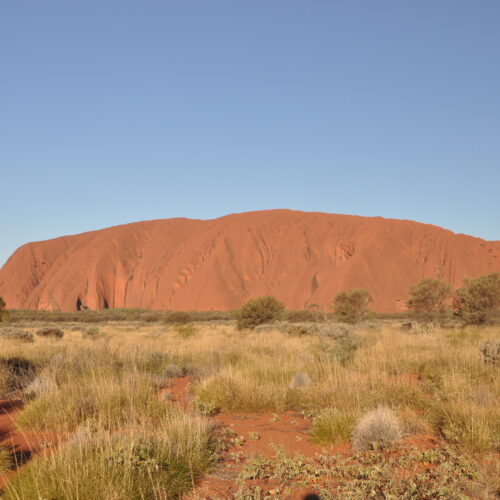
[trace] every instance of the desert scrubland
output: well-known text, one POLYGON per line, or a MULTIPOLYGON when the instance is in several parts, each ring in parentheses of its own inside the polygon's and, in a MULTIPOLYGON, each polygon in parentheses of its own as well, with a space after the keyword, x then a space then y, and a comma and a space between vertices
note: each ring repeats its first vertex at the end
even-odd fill
POLYGON ((492 353, 500 334, 498 326, 465 326, 452 322, 445 326, 392 319, 366 321, 354 326, 328 321, 317 323, 277 323, 239 331, 232 320, 171 324, 152 321, 108 321, 97 324, 69 322, 50 323, 45 313, 42 321, 20 320, 2 327, 0 342, 0 392, 2 396, 0 470, 4 499, 106 499, 233 498, 239 499, 300 498, 313 491, 321 498, 493 498, 499 493, 500 385, 497 360, 492 353))

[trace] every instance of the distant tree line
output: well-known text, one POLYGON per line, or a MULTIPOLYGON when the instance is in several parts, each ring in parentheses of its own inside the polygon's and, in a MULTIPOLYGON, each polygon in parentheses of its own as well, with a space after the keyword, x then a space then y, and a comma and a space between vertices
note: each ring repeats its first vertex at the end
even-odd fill
MULTIPOLYGON (((426 278, 409 288, 409 298, 406 304, 409 311, 419 318, 426 319, 431 319, 439 317, 446 313, 452 313, 466 324, 482 324, 490 322, 500 307, 500 273, 492 273, 473 279, 465 279, 462 286, 454 292, 451 285, 438 279, 426 278)), ((357 323, 368 317, 371 313, 369 306, 373 299, 369 291, 359 288, 338 293, 333 300, 332 305, 335 316, 339 321, 347 323, 357 323)), ((258 325, 278 319, 284 309, 284 305, 273 296, 266 296, 250 300, 244 304, 237 314, 236 318, 239 329, 252 328, 258 325)))
MULTIPOLYGON (((438 279, 426 278, 409 288, 409 298, 406 304, 409 311, 419 318, 435 318, 447 313, 452 313, 466 324, 484 324, 491 321, 500 308, 500 273, 496 272, 471 279, 465 279, 461 287, 453 292, 452 286, 438 279)), ((258 325, 271 322, 279 318, 284 310, 284 304, 271 295, 248 300, 235 314, 238 328, 243 329, 247 328, 251 329, 258 325)), ((371 313, 369 306, 373 299, 369 291, 360 288, 339 292, 333 300, 332 307, 336 318, 340 321, 348 323, 357 323, 368 317, 371 313)), ((166 321, 170 323, 185 323, 191 320, 190 314, 185 312, 172 312, 167 315, 166 321)), ((312 321, 316 315, 313 311, 294 311, 296 317, 305 321, 312 321)), ((7 314, 5 301, 0 296, 0 322, 6 319, 7 314)))

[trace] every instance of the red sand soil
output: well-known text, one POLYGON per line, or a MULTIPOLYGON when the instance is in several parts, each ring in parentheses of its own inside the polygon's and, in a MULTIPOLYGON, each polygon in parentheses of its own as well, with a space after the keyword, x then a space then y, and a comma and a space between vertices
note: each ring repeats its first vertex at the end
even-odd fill
POLYGON ((367 288, 374 297, 373 308, 378 311, 395 312, 404 308, 408 287, 425 277, 436 277, 459 287, 463 279, 500 270, 500 242, 491 242, 412 221, 283 210, 271 210, 231 215, 212 220, 168 219, 134 223, 25 245, 18 249, 0 270, 0 292, 10 308, 74 311, 80 303, 93 310, 105 308, 144 308, 168 310, 226 310, 238 307, 249 298, 269 294, 276 295, 289 309, 302 309, 314 303, 326 311, 338 291, 356 287, 367 288))
MULTIPOLYGON (((218 498, 222 499, 233 498, 238 489, 237 479, 247 460, 259 457, 272 458, 280 451, 289 456, 300 455, 310 459, 320 455, 335 455, 347 458, 354 453, 349 443, 335 446, 323 446, 312 443, 309 435, 310 421, 293 411, 286 411, 280 414, 272 413, 256 413, 222 412, 211 418, 213 422, 220 430, 229 429, 233 431, 235 440, 224 439, 230 445, 221 455, 221 460, 212 472, 198 482, 193 492, 186 496, 184 500, 194 500, 218 498)), ((169 394, 171 402, 179 404, 185 410, 189 409, 190 389, 195 380, 192 376, 171 379, 169 387, 161 394, 169 394)), ((419 435, 406 438, 402 441, 403 448, 415 448, 421 451, 438 448, 441 442, 433 436, 419 435)), ((266 479, 264 480, 244 480, 246 485, 260 486, 266 492, 279 487, 278 481, 266 479)), ((307 486, 299 491, 295 491, 292 495, 284 496, 280 493, 283 500, 302 500, 309 494, 314 494, 313 486, 307 486)), ((408 471, 408 478, 416 472, 408 471)))

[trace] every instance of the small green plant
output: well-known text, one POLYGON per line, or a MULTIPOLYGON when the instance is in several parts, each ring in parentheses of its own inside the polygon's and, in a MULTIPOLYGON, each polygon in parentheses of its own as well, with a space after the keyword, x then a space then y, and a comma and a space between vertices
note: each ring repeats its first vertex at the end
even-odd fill
POLYGON ((64 335, 64 333, 61 329, 53 327, 45 327, 40 329, 39 328, 36 332, 37 336, 53 338, 57 339, 61 339, 64 335))
POLYGON ((480 324, 487 323, 491 321, 495 313, 500 307, 500 274, 499 272, 481 276, 475 279, 464 280, 463 286, 456 291, 453 303, 453 308, 457 316, 467 324, 480 324))
POLYGON ((192 402, 193 407, 200 413, 205 416, 215 416, 220 412, 220 408, 213 403, 195 398, 192 402))
POLYGON ((86 337, 95 339, 102 336, 101 330, 100 330, 99 326, 95 325, 92 325, 84 330, 83 333, 86 337))
POLYGON ((345 292, 341 292, 337 294, 333 301, 333 309, 338 320, 343 322, 355 324, 366 318, 369 312, 368 306, 373 300, 371 295, 366 289, 355 289, 345 292))
POLYGON ((389 447, 396 441, 402 438, 402 433, 400 421, 392 410, 383 407, 379 407, 363 416, 358 422, 355 427, 352 434, 352 442, 354 450, 370 450, 383 449, 389 447))
POLYGON ((276 320, 284 309, 284 305, 273 296, 265 296, 247 301, 238 312, 236 316, 238 329, 243 329, 247 328, 252 329, 259 325, 276 320))

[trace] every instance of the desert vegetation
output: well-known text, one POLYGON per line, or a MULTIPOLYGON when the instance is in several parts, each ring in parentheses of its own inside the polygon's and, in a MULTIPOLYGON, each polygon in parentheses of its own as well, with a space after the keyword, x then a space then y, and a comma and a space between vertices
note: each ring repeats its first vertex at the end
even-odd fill
POLYGON ((14 327, 25 334, 0 336, 0 391, 4 400, 18 402, 9 416, 12 427, 0 447, 0 462, 6 499, 59 498, 168 499, 187 495, 191 498, 282 498, 306 484, 323 498, 367 498, 367 492, 374 491, 401 498, 494 498, 498 488, 499 421, 498 326, 458 324, 447 328, 428 322, 404 328, 398 319, 374 319, 350 325, 315 316, 315 321, 287 322, 281 307, 276 307, 278 322, 243 329, 236 321, 189 322, 179 321, 110 321, 88 326, 73 322, 58 322, 56 326, 43 321, 17 320, 14 327), (32 456, 22 459, 8 444, 18 436, 29 436, 32 456), (233 471, 224 494, 209 488, 227 474, 225 470, 233 471), (36 335, 40 331, 61 330, 58 334, 36 335), (414 491, 413 497, 405 497, 405 491, 414 491))
POLYGON ((366 289, 354 289, 344 292, 339 292, 335 297, 333 301, 333 308, 336 316, 339 321, 343 321, 347 323, 358 323, 369 314, 368 306, 373 300, 371 295, 366 289))
POLYGON ((437 279, 425 278, 410 288, 409 293, 410 298, 407 303, 408 310, 418 313, 429 315, 442 312, 446 310, 446 300, 450 298, 452 294, 452 288, 449 284, 437 279))

